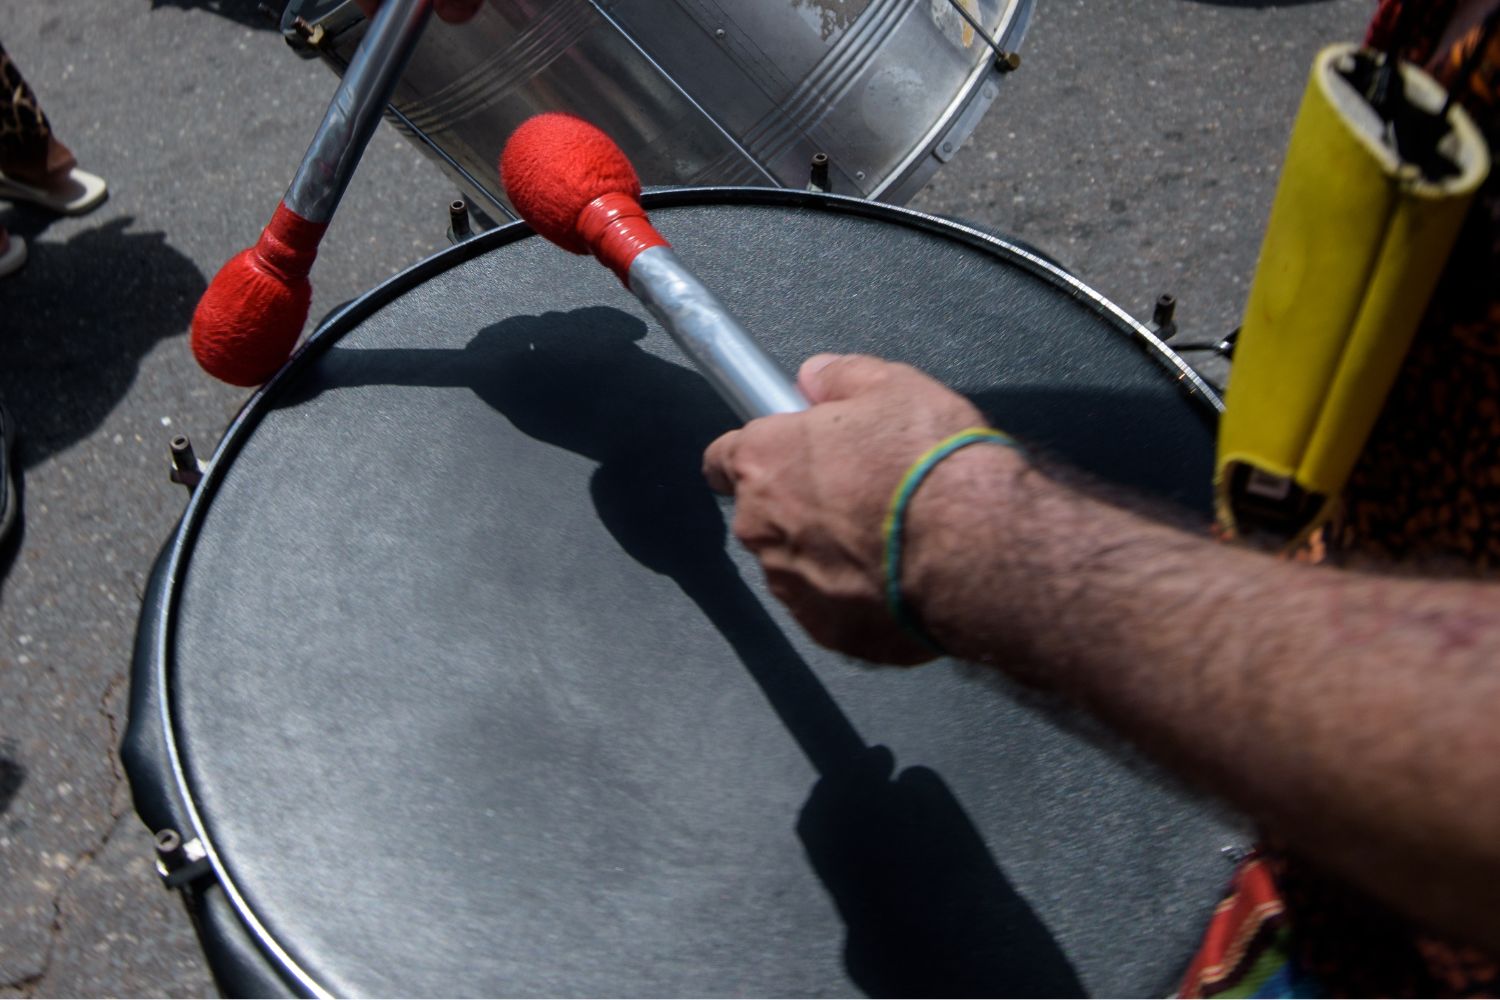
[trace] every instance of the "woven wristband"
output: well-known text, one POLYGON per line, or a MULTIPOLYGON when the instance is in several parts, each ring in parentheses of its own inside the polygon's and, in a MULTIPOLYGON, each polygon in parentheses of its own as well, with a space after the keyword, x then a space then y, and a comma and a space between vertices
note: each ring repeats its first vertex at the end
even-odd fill
POLYGON ((970 445, 984 443, 1019 448, 1015 439, 997 430, 977 427, 963 430, 944 439, 931 447, 912 463, 900 481, 892 496, 883 526, 885 593, 888 610, 897 623, 909 634, 937 653, 944 653, 943 649, 919 623, 905 600, 901 587, 905 516, 912 498, 924 480, 939 463, 956 452, 970 445))

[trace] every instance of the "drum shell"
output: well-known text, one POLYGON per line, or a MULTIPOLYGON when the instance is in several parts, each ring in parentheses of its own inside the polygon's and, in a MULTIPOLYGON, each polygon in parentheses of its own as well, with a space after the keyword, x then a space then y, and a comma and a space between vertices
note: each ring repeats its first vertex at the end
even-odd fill
MULTIPOLYGON (((634 0, 605 4, 582 0, 490 0, 464 25, 432 24, 417 48, 392 101, 394 124, 425 148, 480 206, 506 208, 494 167, 506 137, 526 118, 543 111, 571 111, 601 126, 624 148, 648 186, 744 184, 805 188, 813 154, 828 154, 831 190, 900 204, 912 196, 940 165, 952 157, 999 95, 1003 69, 988 45, 945 0, 765 0, 747 4, 711 0, 634 0)), ((290 5, 282 22, 290 40, 304 37, 294 24, 323 26, 319 50, 338 72, 352 57, 365 26, 344 6, 307 1, 290 5)), ((1021 45, 1033 0, 962 0, 1005 51, 1021 45)))
MULTIPOLYGON (((365 853, 337 846, 353 820, 344 809, 368 796, 385 797, 392 789, 362 782, 361 762, 372 758, 356 730, 369 733, 366 715, 403 719, 402 728, 421 731, 423 718, 482 708, 472 694, 432 703, 423 690, 451 689, 444 673, 466 670, 465 686, 502 667, 482 646, 494 640, 497 651, 512 628, 493 629, 451 611, 496 580, 452 588, 441 580, 456 565, 492 566, 484 537, 506 528, 504 548, 525 567, 523 549, 539 540, 599 533, 598 525, 544 523, 547 512, 581 508, 579 499, 535 499, 538 521, 502 495, 516 486, 524 493, 575 476, 592 464, 568 453, 595 446, 588 439, 525 454, 542 459, 537 468, 508 465, 495 459, 518 444, 511 434, 489 439, 494 414, 486 406, 507 405, 487 388, 474 409, 469 386, 484 386, 500 354, 524 367, 533 363, 524 336, 561 330, 550 325, 579 302, 611 304, 574 333, 612 339, 621 331, 643 334, 625 313, 643 316, 606 273, 561 256, 516 226, 436 256, 331 318, 309 347, 235 421, 172 542, 144 612, 126 758, 143 817, 201 835, 225 851, 204 894, 222 917, 226 892, 241 916, 241 929, 269 953, 286 986, 304 991, 530 993, 608 992, 591 982, 483 978, 485 963, 504 950, 506 933, 470 925, 445 927, 442 921, 477 904, 485 911, 512 895, 489 884, 483 869, 450 869, 449 853, 467 841, 469 819, 422 811, 431 782, 399 783, 388 805, 408 818, 425 817, 433 836, 406 829, 406 846, 378 859, 386 876, 348 882, 344 869, 365 853), (355 572, 388 597, 423 606, 440 597, 438 618, 394 627, 384 641, 422 640, 408 651, 447 648, 441 656, 406 659, 386 683, 416 683, 390 704, 378 686, 339 677, 363 670, 360 658, 381 656, 373 635, 394 626, 359 613, 365 597, 342 586, 326 590, 313 574, 291 573, 278 557, 226 559, 224 545, 263 539, 291 554, 307 543, 304 512, 315 512, 327 530, 311 544, 322 548, 332 535, 352 539, 354 549, 329 551, 356 562, 390 542, 418 547, 399 563, 419 563, 429 583, 389 589, 386 582, 355 572), (392 950, 419 940, 430 978, 324 951, 313 940, 285 932, 308 915, 280 913, 273 897, 290 892, 299 906, 331 906, 357 927, 388 920, 403 882, 452 905, 384 925, 392 950), (252 809, 261 857, 245 857, 241 817, 218 814, 224 795, 273 790, 271 800, 252 809), (300 664, 266 662, 265 644, 298 632, 323 650, 300 664), (288 422, 317 430, 315 448, 266 450, 288 422), (239 742, 249 714, 281 734, 261 748, 239 742), (234 622, 209 608, 235 613, 263 599, 279 602, 284 610, 234 622), (379 403, 414 391, 433 405, 403 414, 379 403), (323 715, 322 697, 354 698, 364 711, 323 715), (389 483, 353 512, 349 484, 389 483), (397 467, 456 478, 440 483, 396 473, 397 467), (420 494, 427 518, 399 514, 420 494), (326 421, 347 404, 357 407, 352 421, 326 421), (452 345, 478 344, 480 354, 452 353, 452 345), (245 489, 269 491, 244 509, 245 489), (467 273, 479 278, 470 295, 459 280, 467 273), (443 412, 450 400, 471 413, 443 412)), ((1027 437, 1186 507, 1178 516, 1206 521, 1214 397, 1145 330, 1044 262, 974 232, 915 214, 789 192, 681 192, 647 197, 664 230, 786 363, 819 346, 860 346, 942 369, 1027 437), (1004 281, 991 302, 962 301, 991 280, 987 252, 1026 285, 1028 275, 1046 277, 1051 311, 1096 316, 1097 342, 1062 334, 1004 281), (1128 386, 1099 380, 1110 366, 1090 361, 1123 349, 1145 366, 1156 403, 1186 408, 1159 420, 1150 411, 1127 413, 1128 386), (983 369, 987 335, 1005 341, 1031 329, 1037 342, 1015 341, 1002 371, 983 369), (930 303, 944 314, 925 330, 900 314, 902 301, 930 303), (790 231, 758 240, 756 212, 776 210, 790 231), (897 288, 869 289, 872 259, 891 254, 880 272, 897 288), (927 259, 920 238, 931 233, 942 245, 927 259), (956 345, 945 331, 969 330, 956 345), (987 388, 996 379, 1007 383, 1002 393, 987 388)), ((889 742, 905 766, 946 745, 964 771, 939 767, 970 810, 1001 866, 1066 944, 1087 985, 1106 994, 1167 991, 1227 872, 1217 848, 1232 835, 1209 813, 1076 720, 954 677, 956 672, 862 673, 849 664, 819 656, 781 615, 780 627, 861 733, 879 743, 889 742), (924 714, 938 743, 913 749, 900 720, 924 714), (921 707, 924 690, 943 690, 952 725, 921 707), (1011 797, 1008 782, 1034 772, 1045 784, 1011 797), (1145 937, 1155 958, 1143 961, 1127 944, 1145 937)), ((715 697, 732 697, 759 722, 772 723, 749 738, 753 753, 732 776, 753 791, 753 775, 791 771, 791 802, 773 812, 771 826, 799 826, 796 804, 814 779, 755 695, 737 680, 739 665, 728 660, 693 666, 688 623, 667 634, 688 673, 649 663, 655 683, 646 697, 673 718, 689 687, 713 671, 715 697)), ((701 420, 642 387, 641 375, 697 394, 659 330, 622 354, 623 367, 584 352, 578 378, 604 392, 644 393, 662 412, 641 417, 615 413, 670 437, 677 421, 701 420)), ((586 409, 599 396, 562 381, 528 376, 505 391, 527 393, 549 416, 505 410, 529 438, 570 431, 554 422, 546 387, 586 409)), ((823 927, 804 934, 793 920, 780 921, 782 901, 725 898, 720 911, 731 925, 745 909, 787 924, 791 952, 838 959, 823 927)), ((748 969, 696 970, 698 993, 775 991, 748 969)), ((618 553, 563 558, 588 569, 567 584, 576 600, 614 572, 607 565, 618 553)), ((656 982, 608 978, 621 992, 694 993, 671 976, 696 972, 667 964, 656 982)), ((630 569, 635 592, 611 599, 636 603, 650 616, 653 597, 670 596, 672 584, 630 569)), ((689 728, 711 759, 744 736, 726 730, 689 728)), ((763 880, 774 887, 808 863, 794 854, 774 863, 763 880)), ((797 984, 801 993, 847 993, 858 986, 809 978, 797 984)), ((221 920, 205 934, 210 954, 242 954, 224 942, 221 920)), ((651 559, 617 520, 608 522, 614 540, 651 559)), ((369 816, 353 823, 357 840, 385 835, 369 816)), ((780 965, 748 937, 746 959, 780 965)), ((744 553, 730 552, 747 583, 758 579, 744 553)), ((635 628, 609 632, 608 643, 627 650, 635 628)), ((537 578, 554 572, 556 549, 534 565, 537 578)), ((425 742, 417 738, 397 758, 422 758, 425 742)), ((554 757, 569 743, 566 732, 547 736, 554 757)), ((506 725, 465 739, 510 738, 506 725)), ((575 646, 567 631, 558 634, 558 656, 575 646)), ((665 498, 652 508, 668 518, 677 511, 665 498)), ((731 812, 737 796, 717 796, 717 808, 731 812)), ((475 805, 504 808, 477 790, 475 805)), ((607 768, 634 755, 610 753, 607 768)))

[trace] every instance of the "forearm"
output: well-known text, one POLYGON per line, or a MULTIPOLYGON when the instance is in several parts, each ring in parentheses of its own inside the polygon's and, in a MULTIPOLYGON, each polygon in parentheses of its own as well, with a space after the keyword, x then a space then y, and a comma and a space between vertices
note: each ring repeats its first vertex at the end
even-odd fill
POLYGON ((1303 853, 1410 913, 1500 950, 1500 922, 1492 912, 1492 887, 1500 884, 1500 630, 1493 591, 1485 585, 1408 580, 1343 573, 1273 560, 1167 527, 1064 488, 998 448, 969 448, 936 471, 911 505, 908 524, 908 583, 926 627, 960 656, 990 662, 1080 700, 1160 759, 1245 809, 1303 853))
MULTIPOLYGON (((1348 574, 1273 560, 1158 524, 1058 485, 1009 449, 976 443, 935 466, 906 510, 904 585, 909 605, 931 635, 961 657, 985 661, 1074 697, 1171 767, 1238 804, 1303 853, 1401 910, 1500 952, 1500 910, 1492 899, 1500 878, 1500 622, 1494 612, 1499 585, 1424 582, 1348 574)), ((814 405, 804 413, 758 420, 713 442, 704 458, 710 484, 737 497, 734 533, 762 562, 770 588, 818 642, 886 663, 920 663, 929 651, 903 632, 886 610, 880 527, 892 494, 915 455, 983 419, 971 404, 916 371, 869 358, 820 356, 804 364, 799 383, 814 405)))

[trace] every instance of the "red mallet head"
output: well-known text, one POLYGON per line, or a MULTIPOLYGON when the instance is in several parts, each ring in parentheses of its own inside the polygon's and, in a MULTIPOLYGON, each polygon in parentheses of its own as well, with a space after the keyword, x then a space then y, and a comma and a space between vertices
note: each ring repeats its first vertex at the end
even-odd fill
POLYGON ((327 223, 311 223, 281 205, 255 245, 234 256, 215 276, 199 302, 192 321, 191 348, 200 365, 212 376, 238 386, 257 386, 271 377, 288 359, 307 319, 311 300, 311 286, 308 277, 327 223))
POLYGON ((521 216, 539 235, 577 254, 592 253, 625 280, 631 259, 649 246, 666 245, 666 241, 651 227, 637 201, 641 191, 639 179, 624 152, 598 128, 578 118, 560 112, 536 116, 521 125, 508 140, 499 163, 504 189, 521 216))

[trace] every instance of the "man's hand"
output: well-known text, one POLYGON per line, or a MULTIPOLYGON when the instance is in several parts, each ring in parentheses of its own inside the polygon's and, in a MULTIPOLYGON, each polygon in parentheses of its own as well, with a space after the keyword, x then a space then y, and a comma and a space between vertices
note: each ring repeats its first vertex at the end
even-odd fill
MULTIPOLYGON (((472 18, 483 3, 483 0, 433 0, 434 12, 443 20, 455 23, 461 23, 472 18)), ((367 18, 372 17, 380 5, 381 0, 355 0, 367 18)))
POLYGON ((936 653, 904 631, 887 612, 884 587, 882 525, 894 490, 910 465, 929 447, 957 431, 984 424, 984 418, 970 402, 913 368, 864 356, 822 355, 807 360, 799 374, 799 387, 813 405, 808 411, 759 419, 714 441, 705 452, 704 472, 712 488, 736 497, 733 534, 760 559, 771 591, 819 644, 875 662, 909 665, 933 659, 936 653))

